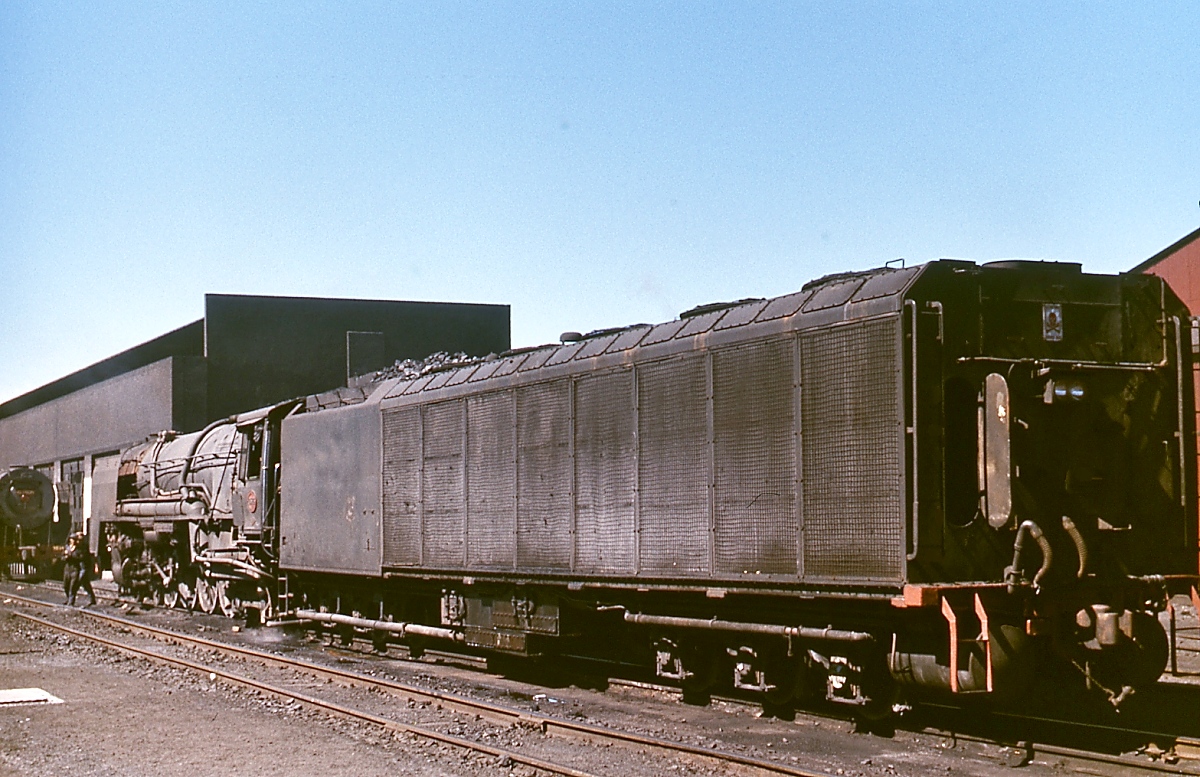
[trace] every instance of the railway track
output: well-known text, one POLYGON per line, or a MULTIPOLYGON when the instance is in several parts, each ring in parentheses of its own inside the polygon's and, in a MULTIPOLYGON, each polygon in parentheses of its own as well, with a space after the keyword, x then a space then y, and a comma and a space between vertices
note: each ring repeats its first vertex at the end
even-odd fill
MULTIPOLYGON (((548 735, 618 743, 625 746, 654 748, 674 756, 685 755, 723 764, 738 765, 746 773, 805 775, 821 774, 797 767, 673 742, 533 713, 291 658, 171 631, 91 610, 78 610, 88 617, 162 642, 204 650, 279 668, 289 669, 343 685, 374 688, 408 701, 483 719, 499 725, 519 725, 548 735)), ((555 771, 553 765, 528 763, 528 756, 499 750, 472 748, 470 742, 372 715, 357 715, 355 711, 279 688, 275 688, 205 665, 186 666, 177 664, 201 673, 214 673, 226 681, 282 698, 288 698, 325 712, 370 722, 392 731, 398 730, 450 744, 502 757, 556 774, 585 774, 577 771, 555 771)), ((1013 765, 1023 765, 1038 756, 1052 756, 1115 767, 1132 772, 1200 775, 1200 766, 1145 760, 1044 743, 1023 742, 1009 745, 1006 761, 1013 765)), ((1008 713, 991 713, 995 718, 1088 730, 1100 737, 1108 735, 1138 735, 1152 740, 1178 742, 1186 751, 1200 754, 1200 742, 1178 734, 1130 729, 1074 721, 1008 713)), ((985 745, 1000 745, 996 740, 935 726, 910 726, 905 730, 955 743, 970 742, 985 745)), ((51 621, 21 614, 25 618, 78 637, 106 644, 105 638, 71 629, 51 621)), ((677 696, 677 689, 652 683, 616 680, 612 682, 677 696)), ((108 646, 168 664, 176 659, 114 643, 108 646)), ((58 605, 9 593, 4 597, 28 605, 54 608, 58 605)), ((968 712, 957 708, 941 706, 946 711, 968 712)), ((829 719, 817 713, 804 713, 816 718, 829 719)), ((97 595, 110 601, 124 600, 97 595)), ((733 703, 742 703, 741 699, 727 699, 733 703)))
MULTIPOLYGON (((161 629, 99 612, 79 610, 92 619, 163 642, 284 669, 347 686, 381 691, 403 700, 503 726, 518 726, 552 736, 566 737, 593 744, 613 745, 653 752, 670 759, 684 757, 745 775, 789 775, 793 777, 816 777, 825 773, 789 765, 548 716, 418 687, 278 655, 161 629)), ((592 777, 589 772, 522 753, 397 720, 233 672, 217 664, 203 663, 169 655, 18 611, 17 616, 32 623, 127 654, 182 669, 302 705, 332 715, 370 723, 392 732, 399 732, 522 764, 548 773, 574 777, 592 777)), ((35 599, 9 594, 5 598, 31 606, 58 607, 35 599)))

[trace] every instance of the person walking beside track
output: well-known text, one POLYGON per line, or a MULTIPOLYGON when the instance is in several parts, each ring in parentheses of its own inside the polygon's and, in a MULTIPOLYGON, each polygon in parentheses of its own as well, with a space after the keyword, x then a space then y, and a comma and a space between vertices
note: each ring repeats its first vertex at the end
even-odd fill
POLYGON ((64 556, 64 588, 66 595, 66 604, 74 606, 78 590, 82 586, 90 598, 89 606, 96 605, 96 598, 90 581, 92 560, 82 534, 75 533, 70 536, 64 556))

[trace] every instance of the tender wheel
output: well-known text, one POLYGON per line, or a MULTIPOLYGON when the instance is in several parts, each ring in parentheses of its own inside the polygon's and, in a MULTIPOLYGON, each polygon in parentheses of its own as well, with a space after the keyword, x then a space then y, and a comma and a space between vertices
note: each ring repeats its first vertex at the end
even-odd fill
POLYGON ((1114 663, 1121 667, 1117 670, 1123 682, 1136 688, 1154 685, 1165 670, 1170 654, 1169 640, 1164 629, 1155 616, 1144 612, 1134 612, 1133 617, 1134 640, 1123 643, 1114 653, 1118 660, 1114 663))
POLYGON ((200 610, 206 614, 213 614, 216 610, 218 602, 217 592, 214 586, 207 578, 199 577, 196 581, 196 592, 197 604, 200 610))

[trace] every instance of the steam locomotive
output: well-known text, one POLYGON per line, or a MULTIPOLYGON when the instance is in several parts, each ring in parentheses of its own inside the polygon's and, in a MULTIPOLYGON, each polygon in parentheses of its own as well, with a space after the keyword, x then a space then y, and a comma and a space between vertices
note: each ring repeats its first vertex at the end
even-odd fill
POLYGON ((218 422, 193 435, 165 434, 123 453, 114 516, 103 524, 115 579, 130 591, 201 610, 288 620, 405 643, 415 653, 435 643, 482 654, 582 655, 640 663, 695 696, 730 685, 778 705, 813 694, 868 710, 889 709, 900 693, 1019 694, 1037 661, 1053 661, 1115 704, 1163 672, 1169 644, 1158 617, 1172 593, 1196 583, 1197 557, 1194 406, 1189 318, 1183 305, 1158 277, 1086 275, 1076 263, 943 261, 824 277, 787 296, 702 306, 669 323, 565 335, 562 342, 281 404, 218 422))
POLYGON ((0 473, 0 564, 5 575, 14 580, 36 581, 54 575, 66 537, 59 523, 55 521, 57 500, 55 487, 49 477, 33 468, 16 467, 0 473))

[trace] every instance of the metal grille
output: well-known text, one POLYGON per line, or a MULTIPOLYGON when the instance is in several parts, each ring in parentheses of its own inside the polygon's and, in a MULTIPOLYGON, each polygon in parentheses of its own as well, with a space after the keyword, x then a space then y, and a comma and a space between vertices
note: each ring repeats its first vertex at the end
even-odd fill
POLYGON ((424 566, 441 567, 457 567, 463 563, 464 494, 463 481, 463 401, 455 400, 425 406, 423 437, 424 448, 422 534, 424 566))
POLYGON ((415 565, 420 563, 420 490, 421 446, 419 408, 405 407, 383 411, 383 540, 382 557, 384 565, 415 565))
POLYGON ((524 568, 569 568, 571 559, 570 514, 571 508, 570 481, 571 475, 570 448, 570 382, 556 381, 518 388, 516 394, 518 425, 517 551, 518 565, 524 568))
POLYGON ((903 502, 899 351, 899 317, 891 317, 803 332, 800 339, 804 498, 804 573, 806 577, 897 580, 903 575, 903 502))
POLYGON ((639 498, 639 572, 684 575, 706 572, 709 565, 709 535, 707 416, 707 371, 703 355, 689 355, 647 365, 638 370, 639 498))
POLYGON ((713 392, 715 491, 714 555, 717 573, 795 575, 797 568, 796 472, 794 410, 794 342, 791 337, 713 352, 713 392))
POLYGON ((474 567, 512 569, 515 559, 515 478, 514 411, 512 394, 504 392, 468 398, 468 504, 467 519, 468 565, 474 567))
POLYGON ((632 371, 626 371, 582 378, 576 383, 575 408, 576 527, 576 570, 585 573, 628 573, 634 571, 635 563, 634 489, 635 485, 634 401, 632 371))

